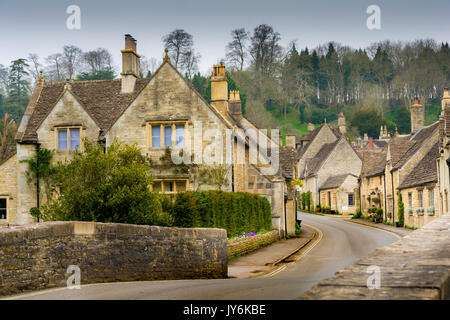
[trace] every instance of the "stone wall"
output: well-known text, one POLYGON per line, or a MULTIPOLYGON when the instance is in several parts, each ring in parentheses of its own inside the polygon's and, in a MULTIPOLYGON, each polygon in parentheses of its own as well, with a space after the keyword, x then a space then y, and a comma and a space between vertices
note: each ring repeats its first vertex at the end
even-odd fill
POLYGON ((10 228, 0 228, 0 295, 12 294, 27 290, 36 290, 50 287, 65 286, 68 277, 67 268, 71 265, 77 265, 81 271, 81 283, 127 281, 203 278, 227 278, 227 239, 225 230, 201 228, 190 229, 106 223, 80 222, 49 222, 10 228))
POLYGON ((16 219, 17 207, 17 164, 17 157, 18 156, 14 155, 0 165, 0 199, 6 199, 7 203, 7 215, 6 219, 0 219, 0 226, 8 225, 15 223, 16 219))
POLYGON ((336 273, 334 277, 323 280, 311 289, 299 297, 299 299, 336 299, 341 300, 364 299, 386 299, 390 300, 409 299, 450 299, 450 215, 446 215, 431 222, 422 228, 411 233, 407 236, 391 244, 376 250, 336 273), (369 289, 367 284, 369 277, 374 275, 374 271, 368 272, 368 266, 378 266, 380 273, 380 288, 369 289))
POLYGON ((280 239, 278 230, 272 230, 272 231, 262 234, 250 237, 244 238, 240 238, 228 240, 228 257, 231 258, 235 256, 240 256, 251 252, 255 250, 266 246, 270 244, 279 240, 280 239))

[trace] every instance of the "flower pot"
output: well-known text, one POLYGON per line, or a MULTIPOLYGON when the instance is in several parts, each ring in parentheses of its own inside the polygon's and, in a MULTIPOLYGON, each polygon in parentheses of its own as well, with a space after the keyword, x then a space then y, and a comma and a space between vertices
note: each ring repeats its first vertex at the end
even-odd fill
POLYGON ((397 228, 400 227, 400 223, 397 221, 396 220, 395 225, 397 228))

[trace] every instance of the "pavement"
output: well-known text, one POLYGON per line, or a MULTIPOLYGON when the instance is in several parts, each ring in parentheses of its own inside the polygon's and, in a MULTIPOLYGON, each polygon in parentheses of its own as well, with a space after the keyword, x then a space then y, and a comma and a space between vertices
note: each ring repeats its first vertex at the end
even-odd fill
POLYGON ((385 223, 375 223, 367 219, 361 218, 355 219, 351 219, 351 218, 346 221, 359 224, 376 228, 381 229, 385 231, 391 232, 402 237, 403 237, 409 234, 414 231, 414 230, 401 227, 398 228, 394 226, 383 224, 385 223))
POLYGON ((302 225, 302 232, 296 237, 288 239, 283 239, 246 255, 236 258, 235 258, 228 263, 228 276, 231 278, 237 278, 239 279, 255 277, 266 273, 272 270, 278 264, 282 261, 303 248, 312 240, 315 234, 314 230, 306 225, 302 225))
POLYGON ((320 241, 315 241, 300 251, 300 256, 287 263, 282 262, 275 268, 267 274, 255 277, 239 279, 235 278, 227 279, 195 280, 175 280, 128 282, 82 285, 79 290, 70 290, 66 288, 49 289, 31 293, 7 297, 7 299, 82 300, 110 299, 117 300, 261 300, 284 300, 295 299, 323 279, 332 277, 335 272, 342 269, 357 259, 366 255, 378 248, 396 241, 399 237, 389 232, 355 223, 349 223, 345 220, 324 216, 299 213, 298 217, 306 224, 320 230, 320 241))

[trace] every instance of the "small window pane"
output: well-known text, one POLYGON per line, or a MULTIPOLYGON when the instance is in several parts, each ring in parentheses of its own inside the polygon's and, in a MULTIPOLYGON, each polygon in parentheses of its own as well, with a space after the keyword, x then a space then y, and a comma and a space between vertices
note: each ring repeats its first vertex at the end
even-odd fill
POLYGON ((172 181, 164 181, 164 193, 173 192, 174 192, 174 182, 172 181))
POLYGON ((176 128, 176 146, 180 147, 184 147, 184 125, 177 125, 176 128))
POLYGON ((0 219, 6 219, 7 217, 7 199, 3 198, 1 198, 0 201, 0 219))
POLYGON ((176 181, 176 188, 177 192, 182 192, 186 191, 186 181, 184 180, 178 180, 180 181, 176 181))
POLYGON ((58 129, 58 149, 62 150, 63 149, 67 149, 67 129, 58 129))
POLYGON ((430 206, 434 206, 434 189, 429 189, 429 195, 430 199, 429 200, 430 206))
POLYGON ((348 204, 349 206, 353 206, 354 204, 354 195, 352 194, 348 194, 348 204))
POLYGON ((160 127, 161 126, 152 126, 152 147, 154 148, 158 148, 162 145, 161 144, 160 127))
POLYGON ((164 129, 164 146, 167 147, 171 147, 172 145, 172 126, 165 126, 164 129))
POLYGON ((73 150, 78 149, 80 146, 80 129, 76 128, 72 128, 71 130, 70 128, 70 149, 73 150))

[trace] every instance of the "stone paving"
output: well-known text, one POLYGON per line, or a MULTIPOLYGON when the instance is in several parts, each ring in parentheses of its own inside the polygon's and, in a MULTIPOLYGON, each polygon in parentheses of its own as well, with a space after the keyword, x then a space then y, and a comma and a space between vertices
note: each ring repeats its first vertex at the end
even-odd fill
POLYGON ((228 276, 234 278, 251 278, 265 273, 273 269, 274 265, 304 246, 312 239, 315 233, 311 228, 303 225, 301 234, 297 237, 288 239, 283 239, 270 245, 238 258, 235 258, 228 263, 228 276))

